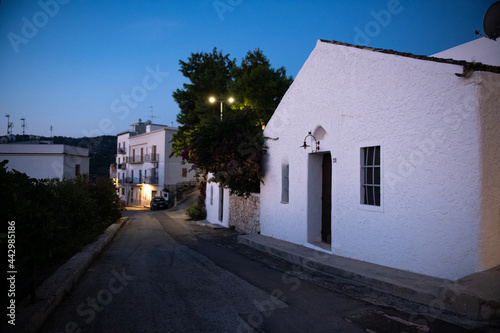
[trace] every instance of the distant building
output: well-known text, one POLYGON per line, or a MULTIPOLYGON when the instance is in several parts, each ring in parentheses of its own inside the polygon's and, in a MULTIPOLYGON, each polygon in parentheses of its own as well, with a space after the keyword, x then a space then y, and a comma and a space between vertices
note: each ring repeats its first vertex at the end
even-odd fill
POLYGON ((153 124, 149 121, 145 123, 139 119, 138 123, 131 124, 130 131, 117 134, 117 141, 116 168, 111 167, 111 176, 118 185, 119 197, 129 205, 148 205, 153 197, 160 196, 167 198, 175 193, 176 189, 182 184, 195 182, 195 173, 190 166, 182 163, 182 159, 178 157, 169 158, 172 148, 171 140, 174 134, 178 132, 178 127, 170 127, 166 125, 153 124))
POLYGON ((59 144, 39 144, 0 144, 0 161, 8 160, 7 168, 10 170, 16 170, 25 173, 32 178, 43 179, 50 179, 54 178, 65 179, 70 179, 81 174, 89 174, 89 150, 85 148, 59 144))

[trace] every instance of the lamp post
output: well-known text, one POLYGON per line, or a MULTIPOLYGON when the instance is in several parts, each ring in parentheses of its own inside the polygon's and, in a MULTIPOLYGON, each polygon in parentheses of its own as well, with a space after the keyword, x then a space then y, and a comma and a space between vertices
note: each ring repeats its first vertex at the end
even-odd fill
MULTIPOLYGON (((212 96, 209 98, 209 102, 211 103, 220 102, 220 118, 222 121, 223 113, 223 105, 225 101, 223 100, 219 100, 212 96)), ((226 102, 231 103, 233 103, 235 98, 229 97, 226 102)))

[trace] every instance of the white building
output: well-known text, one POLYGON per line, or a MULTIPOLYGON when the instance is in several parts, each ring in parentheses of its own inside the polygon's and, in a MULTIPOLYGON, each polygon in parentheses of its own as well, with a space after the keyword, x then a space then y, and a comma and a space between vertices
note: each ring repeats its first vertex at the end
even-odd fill
POLYGON ((297 76, 265 129, 264 135, 278 140, 268 140, 269 151, 265 159, 265 176, 260 195, 260 222, 261 234, 313 248, 336 255, 442 278, 455 279, 500 265, 500 67, 447 60, 320 40, 297 76), (305 141, 311 147, 300 148, 305 141), (311 132, 320 148, 311 136, 305 138, 311 132))
MULTIPOLYGON (((231 197, 229 188, 225 189, 215 182, 211 182, 206 184, 206 194, 205 205, 207 212, 207 216, 206 220, 211 223, 220 224, 226 227, 229 227, 229 206, 231 197)), ((213 174, 209 173, 206 178, 209 179, 213 177, 213 174)))
POLYGON ((171 127, 164 125, 153 124, 149 121, 145 123, 140 121, 131 125, 130 131, 117 134, 116 176, 111 176, 117 178, 120 198, 130 205, 137 205, 148 206, 152 197, 161 196, 168 198, 170 194, 174 194, 178 184, 195 181, 195 173, 188 164, 183 164, 180 157, 169 157, 172 150, 171 138, 178 131, 178 127, 171 127))
POLYGON ((479 38, 472 41, 443 51, 433 55, 431 57, 448 58, 456 60, 464 60, 470 62, 482 62, 480 63, 496 66, 500 66, 500 43, 491 39, 483 37, 484 38, 479 38))
POLYGON ((89 151, 87 148, 58 144, 0 144, 0 161, 8 160, 7 168, 10 170, 16 170, 26 174, 32 178, 43 179, 50 179, 54 178, 65 179, 71 179, 78 175, 89 173, 89 151))

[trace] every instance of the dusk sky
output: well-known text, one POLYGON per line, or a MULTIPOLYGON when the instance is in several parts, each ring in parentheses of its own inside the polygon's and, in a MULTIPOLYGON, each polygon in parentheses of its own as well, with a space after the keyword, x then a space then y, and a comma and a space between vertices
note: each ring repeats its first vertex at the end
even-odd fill
POLYGON ((261 49, 275 68, 284 66, 288 74, 295 77, 319 39, 366 45, 422 55, 430 55, 475 39, 475 29, 483 33, 482 24, 484 13, 495 0, 365 0, 291 1, 279 0, 189 0, 185 1, 137 0, 86 0, 0 0, 0 137, 7 134, 7 113, 14 124, 13 134, 22 134, 21 117, 27 120, 26 134, 49 136, 53 124, 53 136, 90 137, 104 134, 113 135, 128 130, 130 124, 141 118, 145 121, 151 119, 151 106, 155 123, 177 125, 176 119, 179 109, 171 93, 186 81, 179 71, 179 60, 186 60, 192 52, 210 52, 215 47, 239 62, 249 50, 261 49))

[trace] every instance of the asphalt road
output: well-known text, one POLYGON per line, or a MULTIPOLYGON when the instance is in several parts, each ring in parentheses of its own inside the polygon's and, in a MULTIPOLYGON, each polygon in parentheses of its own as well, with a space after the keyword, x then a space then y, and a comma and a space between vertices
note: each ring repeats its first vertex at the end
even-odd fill
POLYGON ((229 230, 213 230, 188 222, 179 222, 170 217, 181 212, 136 210, 126 212, 130 219, 66 298, 61 303, 48 319, 40 332, 354 332, 413 332, 465 332, 461 328, 435 320, 418 322, 417 317, 390 308, 369 303, 356 295, 364 292, 362 287, 349 288, 343 283, 326 283, 292 265, 236 243, 236 232, 229 230))

